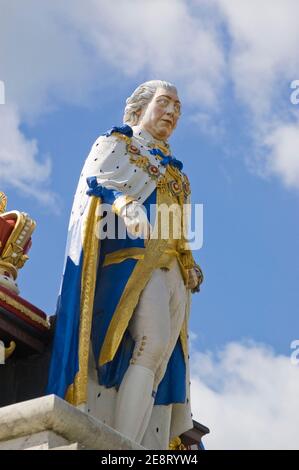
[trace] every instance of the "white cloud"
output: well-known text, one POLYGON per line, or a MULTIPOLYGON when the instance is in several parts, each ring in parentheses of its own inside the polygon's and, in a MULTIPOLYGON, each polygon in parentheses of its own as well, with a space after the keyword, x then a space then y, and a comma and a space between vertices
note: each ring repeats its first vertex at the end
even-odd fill
POLYGON ((240 0, 216 0, 223 15, 223 19, 232 41, 229 56, 229 62, 231 69, 231 75, 239 98, 251 109, 257 114, 272 112, 275 107, 275 100, 279 99, 283 87, 287 86, 293 79, 297 78, 299 63, 299 57, 297 47, 299 39, 298 21, 299 11, 299 4, 297 0, 256 0, 244 1, 240 4, 240 0))
POLYGON ((67 0, 63 2, 46 0, 42 2, 38 0, 29 0, 22 2, 13 0, 9 2, 1 1, 0 34, 1 79, 6 83, 6 101, 18 105, 22 119, 31 119, 54 108, 61 101, 69 103, 84 103, 92 85, 90 66, 90 58, 84 48, 84 36, 80 37, 76 29, 76 25, 69 23, 67 6, 71 12, 71 3, 67 0), (61 3, 65 4, 65 9, 61 7, 61 3))
POLYGON ((269 173, 270 172, 280 176, 287 187, 299 189, 299 123, 295 123, 293 124, 282 124, 272 131, 268 135, 265 139, 265 145, 269 147, 269 151, 267 160, 269 173))
POLYGON ((38 161, 37 157, 38 153, 38 148, 36 140, 27 140, 19 129, 20 124, 18 112, 14 106, 2 105, 0 108, 0 165, 1 169, 0 176, 0 184, 5 187, 9 185, 20 190, 25 195, 30 195, 35 197, 43 203, 54 206, 56 198, 52 192, 42 185, 48 180, 51 170, 50 158, 46 158, 43 162, 38 161))
POLYGON ((142 76, 164 78, 183 84, 189 98, 193 96, 202 104, 209 106, 215 104, 223 74, 224 59, 221 45, 217 38, 217 31, 209 15, 199 15, 205 6, 196 14, 183 0, 119 0, 117 4, 103 0, 66 0, 62 2, 50 0, 27 0, 23 6, 16 0, 1 4, 0 33, 0 49, 3 78, 6 83, 8 98, 16 102, 23 115, 30 116, 50 108, 60 101, 85 104, 92 90, 113 77, 107 70, 116 71, 127 77, 138 77, 142 76))
POLYGON ((50 184, 51 166, 50 157, 40 159, 37 140, 28 139, 20 130, 20 123, 28 121, 33 122, 41 115, 54 109, 61 102, 85 104, 92 88, 92 83, 89 63, 75 26, 68 24, 68 19, 64 11, 60 9, 60 2, 28 0, 22 3, 15 0, 4 2, 0 0, 1 5, 0 26, 0 79, 4 81, 6 94, 6 105, 0 106, 0 160, 1 166, 0 181, 5 187, 11 186, 17 189, 23 194, 31 196, 57 211, 57 195, 47 188, 50 184))
MULTIPOLYGON (((299 68, 299 57, 297 53, 299 4, 297 0, 242 0, 193 0, 189 3, 182 0, 119 0, 117 4, 106 0, 65 0, 61 3, 57 0, 28 0, 22 4, 17 0, 1 1, 0 31, 0 79, 5 81, 7 102, 18 107, 21 121, 32 120, 64 103, 84 105, 92 103, 93 91, 106 86, 108 91, 122 79, 136 79, 136 83, 154 77, 175 81, 185 100, 194 104, 194 118, 204 131, 209 129, 214 138, 215 130, 211 123, 217 121, 225 112, 225 105, 222 97, 228 80, 232 81, 237 99, 250 111, 249 127, 253 132, 253 141, 261 148, 267 140, 268 154, 258 161, 257 173, 261 173, 261 168, 265 163, 290 187, 298 187, 297 178, 288 178, 294 167, 294 149, 286 155, 274 135, 268 134, 274 123, 278 133, 283 134, 286 127, 294 125, 286 90, 291 82, 296 79, 299 68)), ((215 138, 222 138, 217 131, 215 138)))
POLYGON ((200 129, 202 133, 213 139, 217 141, 221 138, 223 138, 226 132, 224 119, 218 115, 214 115, 207 111, 203 112, 199 111, 190 115, 189 119, 191 123, 195 123, 200 129))
MULTIPOLYGON (((194 16, 183 0, 119 0, 117 4, 103 0, 66 0, 62 2, 50 0, 29 0, 21 4, 16 0, 8 2, 1 1, 0 34, 1 79, 6 84, 6 102, 17 106, 21 122, 36 119, 43 113, 51 111, 62 103, 79 104, 91 103, 92 91, 114 80, 115 72, 119 74, 119 78, 157 77, 175 81, 178 85, 182 84, 187 99, 193 96, 206 107, 215 106, 224 61, 212 23, 194 16)), ((14 153, 18 144, 10 146, 10 162, 3 177, 7 181, 13 181, 14 174, 9 172, 21 157, 24 169, 32 167, 32 156, 37 150, 36 143, 27 142, 23 134, 22 139, 25 150, 18 154, 14 153)), ((20 135, 15 124, 9 135, 15 132, 19 142, 20 135)), ((19 188, 25 177, 18 179, 19 188)), ((40 193, 33 190, 32 193, 41 197, 40 193)), ((49 172, 49 167, 38 167, 49 172)), ((2 109, 2 120, 5 113, 2 109)))
POLYGON ((298 140, 295 133, 298 126, 294 108, 290 103, 290 96, 292 91, 290 87, 292 81, 298 79, 299 61, 298 47, 299 37, 298 23, 297 19, 299 15, 299 4, 297 0, 257 0, 243 1, 241 5, 239 0, 214 0, 221 13, 223 21, 231 39, 228 58, 228 68, 235 90, 237 99, 250 111, 250 126, 256 153, 260 155, 264 149, 263 158, 255 158, 249 160, 250 167, 255 169, 257 174, 276 174, 288 188, 299 188, 298 167, 299 167, 298 140))
POLYGON ((88 0, 88 8, 80 2, 72 10, 72 14, 86 39, 90 41, 98 55, 124 74, 131 77, 146 73, 148 77, 164 78, 182 83, 187 91, 187 97, 194 99, 202 105, 214 105, 218 94, 219 85, 222 81, 224 62, 221 45, 217 38, 217 31, 208 15, 196 14, 183 0, 119 0, 116 6, 113 2, 88 0))
POLYGON ((277 355, 269 348, 263 345, 233 343, 229 343, 217 356, 207 353, 192 352, 192 382, 191 399, 194 418, 206 425, 210 428, 211 434, 204 438, 206 449, 299 449, 298 427, 299 415, 298 397, 299 393, 299 367, 292 364, 289 357, 277 355))

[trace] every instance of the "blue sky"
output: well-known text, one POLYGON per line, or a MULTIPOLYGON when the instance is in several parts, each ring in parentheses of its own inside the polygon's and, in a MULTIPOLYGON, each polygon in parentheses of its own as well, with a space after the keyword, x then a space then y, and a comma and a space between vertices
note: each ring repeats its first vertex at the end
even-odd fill
MULTIPOLYGON (((250 150, 246 146, 246 134, 241 122, 230 125, 232 119, 228 113, 225 142, 218 141, 204 133, 189 120, 187 108, 171 141, 174 154, 184 161, 186 172, 190 175, 193 201, 204 205, 204 247, 195 253, 196 258, 202 266, 206 278, 200 294, 193 296, 191 327, 198 336, 198 348, 205 349, 218 348, 228 341, 243 338, 250 338, 270 344, 280 353, 288 354, 295 330, 299 329, 298 316, 299 292, 297 286, 299 264, 295 254, 299 249, 299 225, 296 221, 298 206, 298 194, 285 189, 276 179, 264 180, 249 172, 243 155, 250 150)), ((62 268, 69 212, 81 167, 93 142, 99 134, 122 122, 122 112, 125 99, 139 82, 134 79, 118 85, 117 97, 111 95, 111 101, 98 95, 92 108, 62 107, 42 119, 32 127, 21 126, 27 138, 38 138, 40 153, 53 155, 53 165, 50 185, 59 197, 58 214, 13 190, 5 187, 9 200, 9 207, 28 211, 38 222, 30 259, 20 276, 21 293, 50 314, 54 311, 62 268)), ((231 113, 238 112, 238 105, 233 103, 231 113)))
MULTIPOLYGON (((278 0, 275 7, 269 2, 245 1, 241 9, 235 0, 192 1, 160 0, 158 15, 147 1, 122 0, 117 10, 103 0, 71 3, 25 1, 23 8, 17 8, 17 2, 0 0, 2 12, 0 22, 0 80, 5 81, 6 105, 0 105, 0 187, 8 196, 9 208, 28 212, 37 222, 30 259, 19 275, 20 294, 49 314, 54 314, 62 270, 69 213, 80 170, 94 140, 112 126, 121 124, 125 99, 143 81, 154 78, 169 80, 176 84, 183 103, 183 114, 171 142, 173 154, 182 161, 191 181, 193 202, 204 204, 204 245, 194 256, 206 274, 201 293, 193 296, 191 327, 194 337, 192 345, 198 357, 213 357, 215 368, 223 365, 230 344, 239 344, 245 354, 255 353, 253 344, 258 344, 260 358, 268 357, 265 351, 269 346, 274 369, 280 356, 286 361, 282 372, 289 370, 290 342, 299 337, 298 307, 299 303, 299 224, 298 220, 299 188, 299 109, 290 102, 290 82, 298 78, 298 58, 294 50, 298 35, 294 9, 298 10, 297 2, 278 0), (141 25, 151 24, 150 31, 141 25)), ((215 427, 217 422, 200 408, 199 415, 215 427)), ((267 417, 266 427, 270 425, 272 417, 267 417)), ((294 365, 290 374, 299 373, 294 365)))

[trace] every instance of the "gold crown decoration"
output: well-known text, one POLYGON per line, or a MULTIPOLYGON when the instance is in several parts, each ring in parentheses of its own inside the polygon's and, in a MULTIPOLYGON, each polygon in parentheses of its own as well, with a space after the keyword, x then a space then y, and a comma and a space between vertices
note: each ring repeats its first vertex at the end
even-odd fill
POLYGON ((4 193, 0 191, 0 214, 5 212, 6 211, 7 203, 7 197, 4 193))
POLYGON ((19 294, 19 290, 16 281, 18 274, 18 270, 21 269, 29 258, 27 252, 30 247, 32 234, 35 230, 36 224, 25 212, 13 211, 0 214, 0 218, 2 223, 8 223, 10 227, 14 225, 7 239, 3 241, 0 239, 1 244, 0 247, 1 251, 0 256, 0 286, 3 286, 19 294))

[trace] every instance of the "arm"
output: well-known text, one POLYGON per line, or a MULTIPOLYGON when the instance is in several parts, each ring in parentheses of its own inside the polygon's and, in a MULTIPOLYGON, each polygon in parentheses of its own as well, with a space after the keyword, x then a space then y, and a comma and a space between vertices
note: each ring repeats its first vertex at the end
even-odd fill
POLYGON ((112 205, 112 211, 123 219, 128 231, 135 236, 148 237, 149 225, 146 215, 140 203, 136 200, 135 187, 140 178, 144 177, 144 173, 139 169, 136 175, 136 167, 130 164, 126 149, 129 140, 127 136, 118 133, 106 136, 102 136, 95 142, 87 159, 83 172, 89 187, 86 194, 101 197, 104 202, 112 205))

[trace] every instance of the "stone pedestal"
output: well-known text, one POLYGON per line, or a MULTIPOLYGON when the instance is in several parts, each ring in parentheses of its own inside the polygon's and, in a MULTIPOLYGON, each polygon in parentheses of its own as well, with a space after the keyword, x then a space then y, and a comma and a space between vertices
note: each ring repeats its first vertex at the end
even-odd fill
POLYGON ((142 447, 126 438, 103 423, 88 415, 54 395, 50 395, 0 408, 0 450, 16 450, 43 449, 62 450, 66 449, 73 450, 144 450, 142 447))

